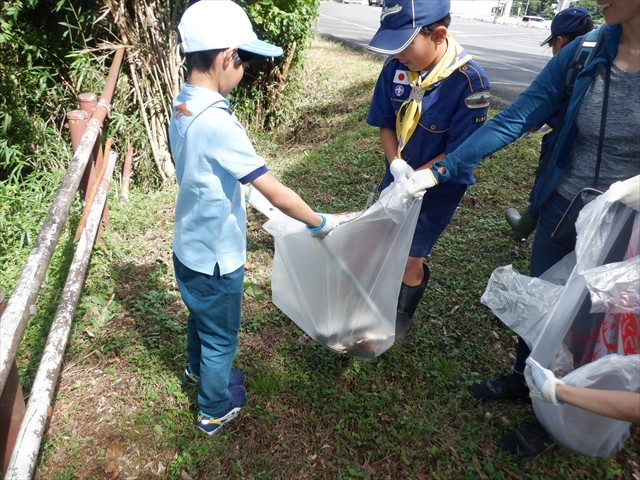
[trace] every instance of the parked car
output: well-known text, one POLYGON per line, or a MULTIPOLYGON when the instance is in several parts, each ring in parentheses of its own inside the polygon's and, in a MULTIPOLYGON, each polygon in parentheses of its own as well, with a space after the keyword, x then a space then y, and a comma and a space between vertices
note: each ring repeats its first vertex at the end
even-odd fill
POLYGON ((376 5, 383 6, 384 0, 368 0, 369 6, 376 5))
POLYGON ((521 21, 521 25, 530 27, 534 28, 538 28, 549 29, 550 27, 550 22, 543 18, 538 16, 523 16, 521 21))

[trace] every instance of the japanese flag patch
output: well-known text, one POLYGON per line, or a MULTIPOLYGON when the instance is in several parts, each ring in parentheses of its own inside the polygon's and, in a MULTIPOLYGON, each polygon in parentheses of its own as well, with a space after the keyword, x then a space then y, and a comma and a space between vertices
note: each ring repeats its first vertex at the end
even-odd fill
POLYGON ((408 72, 406 71, 400 70, 396 70, 394 77, 393 83, 405 85, 409 85, 409 79, 408 72))
POLYGON ((476 109, 485 108, 489 106, 491 98, 491 94, 486 91, 481 91, 483 92, 474 93, 470 95, 465 98, 465 105, 470 109, 476 109))

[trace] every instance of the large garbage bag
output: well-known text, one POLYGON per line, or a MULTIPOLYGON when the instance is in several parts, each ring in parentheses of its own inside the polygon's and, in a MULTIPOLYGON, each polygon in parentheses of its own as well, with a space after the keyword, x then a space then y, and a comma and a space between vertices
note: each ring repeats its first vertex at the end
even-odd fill
POLYGON ((335 215, 341 225, 323 240, 313 239, 303 224, 285 215, 270 212, 270 220, 263 226, 275 238, 275 252, 272 271, 272 299, 274 304, 316 341, 338 352, 363 359, 372 359, 385 351, 394 343, 396 307, 403 274, 422 201, 413 199, 400 185, 392 184, 382 192, 378 201, 365 211, 335 215))
MULTIPOLYGON (((576 224, 578 237, 575 254, 575 265, 565 283, 553 279, 543 286, 544 278, 534 280, 510 271, 497 269, 483 296, 483 301, 507 324, 528 335, 527 341, 532 347, 531 356, 545 367, 550 369, 567 384, 580 387, 640 392, 640 338, 638 264, 640 249, 640 214, 613 199, 608 191, 583 209, 576 224), (541 308, 544 287, 548 289, 549 308, 541 308), (504 294, 512 288, 518 293, 512 296, 504 294), (528 283, 532 285, 530 292, 526 287, 528 283), (532 306, 528 319, 526 311, 532 306)), ((629 423, 600 416, 569 405, 558 406, 534 400, 533 405, 537 418, 557 443, 577 453, 597 457, 608 458, 618 452, 629 435, 629 423)), ((557 265, 544 274, 553 277, 553 270, 563 269, 557 265)), ((569 266, 573 260, 569 256, 562 263, 569 266)))

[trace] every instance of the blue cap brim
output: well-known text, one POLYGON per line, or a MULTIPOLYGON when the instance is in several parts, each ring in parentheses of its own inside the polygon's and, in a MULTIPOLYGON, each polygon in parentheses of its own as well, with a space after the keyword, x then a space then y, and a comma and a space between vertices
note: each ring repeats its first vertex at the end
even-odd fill
POLYGON ((259 40, 254 40, 254 41, 244 44, 238 47, 240 49, 256 54, 268 57, 280 57, 283 53, 283 49, 266 42, 259 40))
POLYGON ((391 55, 395 55, 406 49, 420 32, 421 27, 416 28, 393 30, 387 30, 379 29, 369 43, 367 48, 376 53, 391 55))

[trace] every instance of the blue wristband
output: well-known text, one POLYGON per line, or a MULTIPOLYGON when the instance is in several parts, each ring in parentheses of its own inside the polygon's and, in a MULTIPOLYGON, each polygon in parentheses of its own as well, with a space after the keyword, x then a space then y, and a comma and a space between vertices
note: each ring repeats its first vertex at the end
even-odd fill
POLYGON ((326 222, 326 218, 324 215, 317 213, 318 216, 322 218, 322 223, 317 227, 311 227, 307 225, 307 228, 311 231, 318 231, 322 229, 325 226, 326 222))
POLYGON ((253 188, 252 185, 249 185, 249 190, 247 196, 245 198, 245 203, 248 203, 250 198, 251 194, 253 188))
POLYGON ((560 405, 564 405, 566 403, 561 401, 560 401, 556 395, 556 400, 559 406, 560 405))

